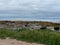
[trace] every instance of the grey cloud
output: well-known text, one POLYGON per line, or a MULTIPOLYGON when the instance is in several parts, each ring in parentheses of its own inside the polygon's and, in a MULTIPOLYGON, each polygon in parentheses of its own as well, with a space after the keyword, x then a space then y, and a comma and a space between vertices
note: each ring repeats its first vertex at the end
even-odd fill
POLYGON ((60 0, 0 0, 0 10, 17 10, 21 9, 32 10, 37 10, 50 11, 60 11, 60 0))

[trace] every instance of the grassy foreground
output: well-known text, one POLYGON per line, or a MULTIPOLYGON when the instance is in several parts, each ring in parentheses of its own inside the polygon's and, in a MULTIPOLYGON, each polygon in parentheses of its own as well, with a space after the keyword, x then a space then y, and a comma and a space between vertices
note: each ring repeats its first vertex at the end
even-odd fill
POLYGON ((7 37, 13 38, 19 40, 30 42, 43 43, 41 44, 52 45, 60 45, 60 32, 55 32, 48 30, 30 30, 22 29, 21 31, 13 30, 1 29, 0 30, 0 38, 5 39, 7 37))

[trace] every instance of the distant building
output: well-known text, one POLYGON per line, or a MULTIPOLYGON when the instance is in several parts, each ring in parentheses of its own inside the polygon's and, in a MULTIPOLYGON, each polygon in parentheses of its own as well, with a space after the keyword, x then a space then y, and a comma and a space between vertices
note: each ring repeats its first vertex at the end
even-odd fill
POLYGON ((47 26, 47 29, 52 30, 54 31, 54 27, 52 26, 47 26))
POLYGON ((60 31, 60 26, 47 26, 47 29, 55 31, 60 31))

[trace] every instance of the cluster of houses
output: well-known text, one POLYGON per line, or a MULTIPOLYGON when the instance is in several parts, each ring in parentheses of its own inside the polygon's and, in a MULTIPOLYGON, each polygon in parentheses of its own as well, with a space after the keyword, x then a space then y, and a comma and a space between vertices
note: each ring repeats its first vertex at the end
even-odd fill
POLYGON ((44 25, 44 23, 42 23, 43 25, 38 24, 35 22, 36 23, 32 23, 22 22, 18 23, 7 21, 0 23, 0 28, 13 29, 13 30, 18 29, 18 30, 23 28, 32 30, 37 29, 44 29, 55 30, 60 31, 60 25, 56 26, 54 26, 44 25))

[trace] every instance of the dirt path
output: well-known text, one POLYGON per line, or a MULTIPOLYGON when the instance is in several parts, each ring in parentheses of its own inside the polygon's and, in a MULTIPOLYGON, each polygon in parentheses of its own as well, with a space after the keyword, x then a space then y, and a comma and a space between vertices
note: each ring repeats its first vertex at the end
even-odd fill
POLYGON ((44 45, 42 44, 30 43, 19 41, 18 41, 14 39, 10 39, 6 38, 8 39, 0 39, 0 45, 44 45))

